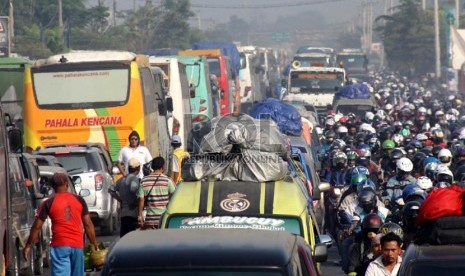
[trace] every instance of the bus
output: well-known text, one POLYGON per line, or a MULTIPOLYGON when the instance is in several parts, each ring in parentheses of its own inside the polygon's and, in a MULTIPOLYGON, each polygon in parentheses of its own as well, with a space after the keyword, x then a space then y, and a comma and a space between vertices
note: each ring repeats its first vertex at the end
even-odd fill
POLYGON ((159 116, 166 117, 166 112, 160 110, 160 106, 172 106, 167 99, 161 97, 156 91, 154 79, 151 70, 148 57, 124 51, 73 51, 69 53, 51 56, 47 59, 39 60, 25 70, 24 85, 24 132, 26 149, 30 151, 53 144, 62 143, 81 143, 85 142, 102 143, 107 146, 113 160, 117 160, 120 149, 129 144, 128 136, 134 130, 139 133, 141 145, 145 145, 154 157, 160 155, 159 142, 169 138, 168 130, 161 127, 158 123, 159 116))
POLYGON ((20 57, 7 57, 3 58, 0 58, 0 99, 2 106, 4 112, 9 114, 10 118, 14 121, 15 125, 22 130, 23 112, 23 101, 24 73, 25 67, 30 65, 33 62, 26 58, 20 57))

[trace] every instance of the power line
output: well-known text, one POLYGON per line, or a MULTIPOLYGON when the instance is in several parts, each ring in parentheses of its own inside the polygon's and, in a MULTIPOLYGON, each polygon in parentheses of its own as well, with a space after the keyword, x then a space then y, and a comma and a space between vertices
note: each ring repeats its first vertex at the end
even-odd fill
POLYGON ((303 1, 291 3, 268 4, 254 5, 247 5, 243 4, 237 5, 225 5, 203 4, 197 4, 191 3, 191 7, 197 8, 220 9, 266 9, 279 8, 288 7, 305 6, 314 5, 332 2, 336 2, 347 1, 345 0, 319 0, 315 1, 303 1))

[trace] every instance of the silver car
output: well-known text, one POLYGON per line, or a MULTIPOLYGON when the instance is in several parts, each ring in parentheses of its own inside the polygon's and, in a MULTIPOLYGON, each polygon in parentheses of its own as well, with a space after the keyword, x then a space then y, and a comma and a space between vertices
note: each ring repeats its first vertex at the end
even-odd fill
POLYGON ((94 224, 100 226, 101 233, 105 235, 111 235, 115 229, 119 227, 119 203, 109 194, 108 189, 114 187, 113 176, 113 164, 108 152, 102 144, 90 143, 82 144, 60 144, 48 146, 35 152, 35 154, 42 155, 52 155, 56 157, 73 179, 80 179, 80 185, 82 189, 87 189, 91 192, 89 196, 84 197, 89 209, 94 224))

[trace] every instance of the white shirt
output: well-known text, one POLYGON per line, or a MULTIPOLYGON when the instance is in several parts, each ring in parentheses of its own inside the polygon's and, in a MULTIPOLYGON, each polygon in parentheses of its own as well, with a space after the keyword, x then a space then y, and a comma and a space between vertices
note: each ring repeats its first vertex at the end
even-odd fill
POLYGON ((138 176, 141 180, 143 177, 143 173, 142 168, 143 164, 144 164, 151 161, 152 157, 148 149, 144 146, 139 146, 136 148, 132 148, 128 146, 122 148, 119 153, 118 160, 119 162, 124 164, 125 169, 125 173, 128 174, 128 161, 132 158, 136 158, 140 161, 141 165, 140 171, 138 176))
POLYGON ((398 273, 400 266, 401 266, 402 258, 399 256, 396 264, 391 273, 385 268, 382 262, 382 256, 381 256, 376 259, 370 263, 365 274, 365 276, 396 276, 398 273))

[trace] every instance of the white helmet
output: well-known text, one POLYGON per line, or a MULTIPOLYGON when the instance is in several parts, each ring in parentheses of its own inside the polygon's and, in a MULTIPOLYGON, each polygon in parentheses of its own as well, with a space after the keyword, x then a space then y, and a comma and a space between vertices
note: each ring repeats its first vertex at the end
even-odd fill
POLYGON ((392 140, 396 143, 396 145, 400 147, 400 145, 401 147, 404 139, 404 138, 401 134, 397 133, 396 133, 392 136, 392 140))
POLYGON ((433 183, 429 177, 425 176, 422 176, 418 178, 416 183, 422 190, 427 191, 431 190, 433 187, 433 183))
POLYGON ((401 157, 396 163, 396 167, 400 170, 406 172, 411 172, 413 169, 413 164, 411 160, 405 157, 401 157))
POLYGON ((370 121, 372 121, 373 120, 375 115, 371 112, 367 112, 365 115, 365 120, 370 121))
POLYGON ((427 134, 421 133, 419 133, 418 135, 417 133, 416 140, 421 141, 427 140, 429 138, 425 135, 427 134))
POLYGON ((326 125, 332 126, 336 123, 335 122, 334 118, 330 117, 331 118, 327 118, 325 122, 326 125))
POLYGON ((419 107, 418 110, 419 114, 420 113, 426 114, 427 111, 425 107, 419 107))
POLYGON ((384 110, 387 112, 389 112, 393 109, 393 105, 389 103, 384 106, 384 110))
POLYGON ((435 117, 442 116, 444 115, 444 111, 442 110, 438 110, 435 112, 435 116, 437 116, 435 117))
POLYGON ((462 129, 461 130, 459 136, 459 138, 460 140, 465 139, 465 128, 464 128, 462 129))
POLYGON ((337 133, 340 134, 347 134, 348 132, 348 130, 346 126, 339 126, 337 130, 337 133))
POLYGON ((340 120, 343 116, 342 114, 338 113, 334 115, 334 120, 335 122, 339 122, 340 120))
POLYGON ((450 183, 448 184, 452 184, 453 180, 453 174, 451 170, 446 166, 443 165, 439 165, 437 169, 436 176, 436 181, 439 182, 443 182, 445 181, 450 183))
POLYGON ((450 150, 448 149, 441 149, 438 154, 438 158, 441 163, 449 167, 451 165, 452 159, 452 154, 450 150))

